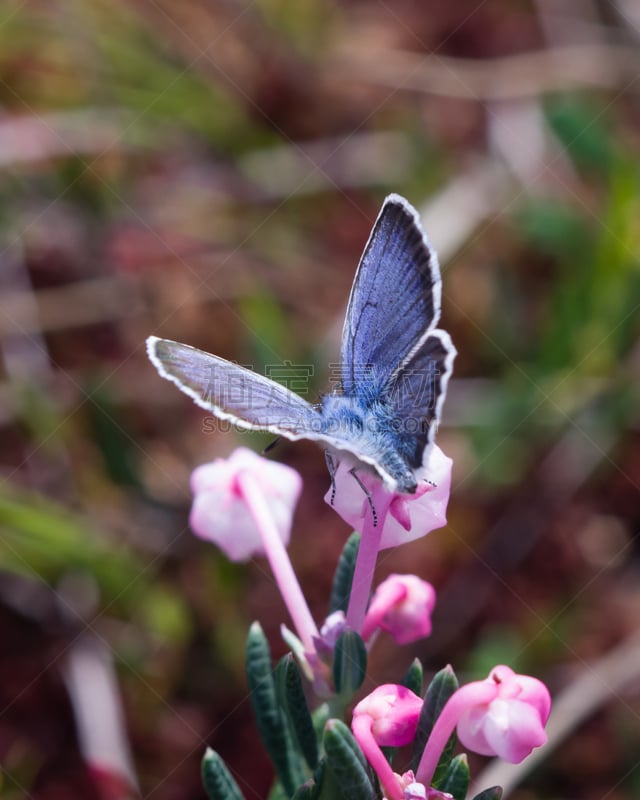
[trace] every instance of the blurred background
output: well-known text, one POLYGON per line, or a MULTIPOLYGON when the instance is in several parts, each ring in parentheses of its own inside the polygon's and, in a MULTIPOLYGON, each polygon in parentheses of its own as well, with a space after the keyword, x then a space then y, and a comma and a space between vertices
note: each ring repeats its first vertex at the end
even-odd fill
MULTIPOLYGON (((307 399, 314 401, 329 383, 354 270, 382 200, 389 191, 402 192, 419 210, 443 266, 443 320, 459 351, 438 443, 455 462, 448 528, 382 557, 379 572, 414 571, 433 582, 440 594, 432 639, 402 649, 381 638, 371 660, 369 685, 399 678, 417 652, 429 674, 451 662, 463 680, 482 678, 493 664, 504 663, 545 680, 559 699, 551 745, 511 794, 519 800, 623 800, 640 796, 639 390, 640 274, 640 5, 634 0, 398 0, 394 2, 355 0, 6 0, 0 11, 0 793, 0 797, 203 799, 198 764, 207 744, 224 756, 249 799, 265 797, 272 776, 252 722, 242 670, 247 624, 259 618, 278 657, 285 651, 277 630, 287 618, 265 561, 234 566, 188 531, 189 475, 194 467, 242 444, 261 451, 269 438, 223 431, 149 365, 143 343, 149 333, 177 339, 263 371, 290 363, 311 368, 307 399)), ((321 498, 329 483, 321 450, 310 444, 281 443, 270 456, 299 468, 305 480, 290 552, 317 619, 325 616, 334 564, 349 530, 321 498)))

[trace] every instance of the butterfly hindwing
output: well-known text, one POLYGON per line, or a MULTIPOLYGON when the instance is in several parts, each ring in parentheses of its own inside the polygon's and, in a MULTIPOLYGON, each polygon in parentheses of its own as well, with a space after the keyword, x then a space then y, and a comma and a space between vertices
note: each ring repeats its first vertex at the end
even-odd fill
POLYGON ((437 329, 425 333, 408 358, 393 374, 383 394, 383 400, 392 411, 393 421, 392 427, 397 449, 407 464, 414 470, 419 469, 423 464, 426 450, 434 438, 456 352, 448 334, 444 331, 437 329))

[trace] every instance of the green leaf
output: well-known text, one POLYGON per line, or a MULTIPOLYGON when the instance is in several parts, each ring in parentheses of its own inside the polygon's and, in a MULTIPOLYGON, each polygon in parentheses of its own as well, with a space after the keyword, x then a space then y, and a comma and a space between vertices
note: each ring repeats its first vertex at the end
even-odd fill
POLYGON ((336 568, 334 576, 329 608, 329 614, 341 610, 346 613, 351 591, 354 570, 360 543, 360 535, 354 531, 345 544, 336 568))
POLYGON ((415 657, 401 681, 401 684, 412 691, 418 696, 422 696, 423 688, 423 668, 419 659, 415 657))
POLYGON ((495 786, 484 790, 476 795, 472 800, 501 800, 503 793, 503 789, 499 786, 495 786))
POLYGON ((292 800, 314 800, 318 797, 319 791, 317 784, 314 781, 310 780, 300 786, 293 796, 292 800))
POLYGON ((318 788, 317 800, 335 800, 342 797, 340 786, 336 777, 327 764, 326 756, 320 760, 318 767, 314 773, 314 780, 318 788))
POLYGON ((292 746, 291 735, 287 728, 285 715, 279 704, 271 666, 271 658, 268 643, 260 625, 254 622, 250 628, 246 648, 246 670, 251 699, 259 732, 266 749, 273 763, 279 779, 287 796, 291 797, 305 778, 302 768, 292 746))
POLYGON ((335 719, 330 719, 325 727, 323 740, 324 750, 326 754, 328 770, 335 779, 336 784, 334 798, 341 797, 345 800, 373 800, 376 796, 376 791, 365 759, 357 743, 348 727, 342 721, 335 719))
POLYGON ((245 800, 236 782, 221 758, 213 749, 207 748, 201 764, 202 781, 209 800, 245 800))
POLYGON ((286 793, 280 781, 276 780, 271 787, 267 796, 267 800, 290 800, 290 795, 286 793))
POLYGON ((334 652, 333 675, 337 694, 351 697, 363 683, 366 674, 367 660, 366 648, 362 639, 355 631, 347 630, 338 638, 334 652))
POLYGON ((318 745, 313 721, 307 703, 299 669, 290 652, 279 661, 276 671, 276 684, 279 701, 287 716, 288 722, 303 755, 307 763, 312 770, 316 767, 318 759, 318 745))
POLYGON ((437 784, 437 788, 441 791, 451 794, 457 800, 465 800, 470 781, 470 771, 466 754, 460 754, 450 762, 443 780, 437 784))
MULTIPOLYGON (((436 720, 450 696, 457 690, 459 684, 453 670, 448 666, 436 674, 430 684, 425 695, 425 699, 418 723, 411 761, 411 769, 417 770, 424 748, 430 735, 436 720)), ((448 767, 456 740, 455 732, 453 733, 444 749, 434 776, 434 782, 443 775, 448 767)))

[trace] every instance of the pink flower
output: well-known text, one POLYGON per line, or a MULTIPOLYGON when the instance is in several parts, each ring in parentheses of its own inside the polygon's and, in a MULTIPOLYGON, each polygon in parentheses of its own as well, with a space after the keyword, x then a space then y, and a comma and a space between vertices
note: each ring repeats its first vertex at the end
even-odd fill
POLYGON ((386 684, 378 687, 355 706, 353 713, 353 718, 364 716, 370 720, 370 730, 377 743, 381 746, 401 746, 407 744, 413 740, 420 712, 423 704, 423 700, 406 687, 394 684, 386 684))
POLYGON ((406 687, 388 683, 379 687, 357 704, 353 711, 352 726, 353 733, 367 759, 378 775, 388 800, 403 800, 404 792, 400 777, 394 773, 381 750, 381 746, 401 746, 413 741, 423 701, 406 687))
POLYGON ((192 475, 192 486, 195 496, 190 519, 193 529, 200 537, 215 542, 231 560, 244 560, 255 554, 265 554, 267 558, 302 645, 308 653, 314 654, 314 643, 319 634, 286 551, 289 538, 294 508, 302 486, 301 478, 295 470, 276 462, 269 461, 244 448, 238 448, 227 460, 220 459, 196 469, 192 475))
POLYGON ((361 635, 366 641, 378 627, 391 633, 398 644, 406 644, 429 635, 431 631, 431 614, 435 605, 436 594, 434 588, 427 582, 414 575, 404 575, 392 574, 377 587, 364 619, 361 635))
POLYGON ((232 561, 242 561, 265 553, 264 545, 255 521, 246 503, 238 482, 240 472, 253 474, 261 488, 272 519, 284 545, 288 545, 294 509, 302 488, 302 480, 295 470, 285 465, 267 460, 247 448, 237 448, 228 459, 219 459, 196 468, 191 475, 191 486, 194 496, 190 517, 190 525, 198 537, 214 542, 232 561))
MULTIPOLYGON (((415 494, 405 494, 393 493, 390 503, 389 512, 384 520, 379 549, 385 549, 415 540, 446 524, 446 510, 450 493, 452 461, 434 444, 429 451, 427 463, 416 473, 418 488, 415 494)), ((332 503, 333 485, 324 498, 344 520, 355 529, 361 531, 365 516, 369 513, 370 503, 362 488, 349 472, 353 464, 347 459, 340 462, 334 476, 335 492, 332 503)), ((381 494, 390 494, 377 475, 362 469, 358 471, 358 477, 367 489, 374 507, 385 507, 385 503, 379 500, 381 494)))
POLYGON ((550 713, 551 701, 546 685, 533 677, 517 674, 507 666, 502 665, 494 668, 487 679, 467 684, 456 691, 447 701, 432 730, 417 771, 418 780, 426 785, 430 783, 441 753, 453 730, 457 727, 458 736, 465 747, 483 755, 498 756, 511 763, 519 763, 535 748, 546 742, 545 726, 550 713))
POLYGON ((457 727, 459 739, 466 748, 482 755, 497 756, 511 763, 519 763, 535 748, 547 742, 544 727, 549 717, 551 702, 549 692, 540 681, 530 676, 518 675, 505 665, 495 667, 485 681, 476 683, 491 686, 495 694, 493 699, 469 706, 461 715, 457 727))

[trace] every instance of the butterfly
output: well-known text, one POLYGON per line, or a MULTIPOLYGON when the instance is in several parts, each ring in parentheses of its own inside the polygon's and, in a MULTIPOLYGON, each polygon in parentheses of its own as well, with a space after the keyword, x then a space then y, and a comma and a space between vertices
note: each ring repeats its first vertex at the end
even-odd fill
POLYGON ((161 376, 173 382, 199 405, 218 417, 244 428, 266 431, 291 440, 307 439, 317 441, 328 450, 330 471, 333 457, 349 459, 355 469, 373 470, 391 492, 415 493, 418 481, 415 473, 426 463, 439 421, 456 352, 448 333, 437 328, 441 307, 441 278, 437 257, 422 228, 417 211, 398 193, 387 196, 369 237, 355 275, 343 329, 340 358, 340 383, 315 406, 284 386, 239 365, 182 343, 150 336, 147 341, 148 355, 161 376))

